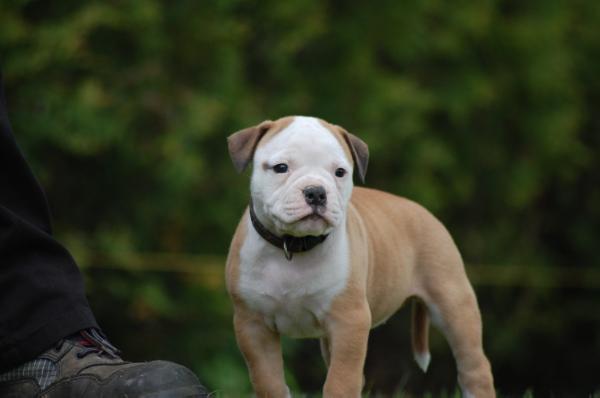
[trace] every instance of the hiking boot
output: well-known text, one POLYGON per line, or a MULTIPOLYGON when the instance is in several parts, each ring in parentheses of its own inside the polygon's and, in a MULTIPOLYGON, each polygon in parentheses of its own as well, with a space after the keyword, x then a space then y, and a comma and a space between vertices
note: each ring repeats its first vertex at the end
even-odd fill
POLYGON ((90 398, 103 397, 144 398, 207 397, 208 393, 193 373, 183 366, 165 361, 156 361, 137 363, 126 362, 121 359, 119 350, 110 344, 97 329, 88 329, 60 341, 52 348, 31 361, 0 375, 0 397, 9 398, 27 398, 31 397, 50 398, 90 398))

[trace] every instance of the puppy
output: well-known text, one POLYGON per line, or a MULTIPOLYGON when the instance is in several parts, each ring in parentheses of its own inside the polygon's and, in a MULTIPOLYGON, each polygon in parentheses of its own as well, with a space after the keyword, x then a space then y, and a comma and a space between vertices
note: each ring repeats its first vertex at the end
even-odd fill
POLYGON ((363 386, 363 371, 370 329, 384 322, 398 310, 408 297, 414 297, 412 341, 415 360, 425 372, 429 364, 428 333, 429 319, 442 331, 449 343, 457 363, 458 380, 465 397, 495 397, 491 368, 482 348, 482 325, 476 297, 466 275, 460 254, 448 232, 438 220, 421 206, 409 200, 380 191, 353 187, 353 171, 364 181, 369 156, 367 144, 340 127, 316 118, 296 116, 262 123, 235 133, 228 138, 229 152, 235 167, 240 173, 253 162, 250 203, 237 228, 230 247, 226 270, 227 288, 234 305, 234 325, 237 342, 247 364, 253 387, 258 397, 287 397, 291 395, 285 382, 280 340, 280 334, 298 338, 320 338, 322 354, 328 370, 323 392, 325 397, 359 397, 363 386))

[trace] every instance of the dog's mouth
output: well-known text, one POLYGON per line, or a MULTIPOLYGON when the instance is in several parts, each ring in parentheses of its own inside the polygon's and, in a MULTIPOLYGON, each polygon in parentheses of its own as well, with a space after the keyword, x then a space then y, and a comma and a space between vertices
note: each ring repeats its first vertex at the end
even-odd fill
POLYGON ((295 224, 302 223, 318 223, 322 222, 327 226, 333 226, 333 221, 328 214, 325 208, 316 207, 306 214, 301 216, 294 222, 295 224))
POLYGON ((295 204, 280 210, 284 211, 272 211, 280 208, 270 210, 268 214, 273 223, 274 233, 281 235, 287 234, 294 236, 321 235, 327 233, 337 226, 338 220, 338 212, 334 207, 324 206, 308 206, 305 204, 295 204))
POLYGON ((314 212, 312 213, 307 215, 303 217, 298 220, 299 222, 306 221, 313 221, 322 220, 326 221, 324 217, 316 212, 314 212))

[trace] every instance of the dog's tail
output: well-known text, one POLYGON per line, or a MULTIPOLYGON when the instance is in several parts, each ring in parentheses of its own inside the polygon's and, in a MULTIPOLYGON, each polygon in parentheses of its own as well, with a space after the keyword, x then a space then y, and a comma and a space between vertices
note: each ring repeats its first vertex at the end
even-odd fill
POLYGON ((430 356, 428 339, 429 331, 429 318, 426 306, 422 301, 414 298, 412 308, 412 346, 414 359, 422 370, 426 372, 430 362, 431 356, 430 356))

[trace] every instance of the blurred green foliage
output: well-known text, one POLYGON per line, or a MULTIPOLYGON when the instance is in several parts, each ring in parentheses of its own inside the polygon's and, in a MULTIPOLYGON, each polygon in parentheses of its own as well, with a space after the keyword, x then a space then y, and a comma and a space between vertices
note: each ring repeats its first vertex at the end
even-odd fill
MULTIPOLYGON (((102 325, 135 358, 165 357, 190 365, 216 391, 237 393, 249 390, 247 376, 231 332, 230 307, 222 285, 185 273, 106 269, 138 252, 198 253, 224 256, 234 227, 248 199, 248 177, 235 175, 226 151, 225 136, 239 129, 287 114, 312 114, 343 126, 369 143, 372 155, 367 184, 409 197, 427 206, 449 227, 468 263, 501 265, 583 267, 600 267, 597 243, 600 232, 600 78, 600 2, 590 1, 408 1, 270 0, 171 1, 161 0, 88 1, 4 0, 0 5, 0 62, 6 82, 9 109, 17 138, 49 196, 58 234, 85 268, 90 296, 102 325)), ((478 291, 486 328, 486 343, 500 391, 521 394, 530 387, 534 393, 589 393, 599 388, 600 318, 598 314, 599 292, 593 289, 478 286, 478 291)), ((419 375, 408 350, 406 313, 374 332, 366 372, 371 391, 455 391, 454 367, 448 348, 437 334, 432 335, 433 359, 430 375, 419 375)), ((325 373, 313 342, 285 341, 290 384, 304 391, 318 391, 325 373)))

